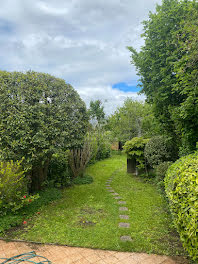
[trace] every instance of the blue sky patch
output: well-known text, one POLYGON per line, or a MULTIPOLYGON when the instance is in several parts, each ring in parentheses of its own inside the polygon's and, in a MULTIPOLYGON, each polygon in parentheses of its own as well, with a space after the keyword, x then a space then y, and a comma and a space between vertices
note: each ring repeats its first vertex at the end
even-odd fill
POLYGON ((112 86, 113 89, 117 89, 124 92, 139 92, 141 90, 140 87, 136 86, 139 84, 137 83, 136 85, 132 84, 131 85, 124 82, 119 82, 121 83, 117 83, 112 86))
POLYGON ((8 34, 13 32, 13 25, 9 22, 5 20, 1 19, 0 20, 0 33, 4 33, 8 34))

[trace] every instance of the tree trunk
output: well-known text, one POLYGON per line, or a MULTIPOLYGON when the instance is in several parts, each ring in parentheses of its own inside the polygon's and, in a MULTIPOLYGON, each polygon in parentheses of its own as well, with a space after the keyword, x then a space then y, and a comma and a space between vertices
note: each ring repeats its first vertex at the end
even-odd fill
POLYGON ((133 157, 132 159, 127 158, 127 173, 134 173, 135 175, 136 171, 136 161, 133 157))
POLYGON ((43 164, 45 165, 36 166, 32 168, 31 177, 31 192, 40 191, 43 187, 43 182, 47 180, 47 176, 48 170, 50 159, 49 159, 43 164))
POLYGON ((123 149, 123 145, 121 141, 119 141, 118 144, 118 150, 122 151, 123 149))

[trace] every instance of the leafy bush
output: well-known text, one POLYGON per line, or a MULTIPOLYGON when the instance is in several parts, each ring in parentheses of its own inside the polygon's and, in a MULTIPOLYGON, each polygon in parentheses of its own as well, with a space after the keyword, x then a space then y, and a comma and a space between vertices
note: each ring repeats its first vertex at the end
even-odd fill
POLYGON ((89 184, 93 182, 93 178, 91 176, 87 175, 83 176, 85 177, 78 177, 73 179, 73 183, 78 185, 85 184, 89 184))
POLYGON ((69 156, 68 150, 67 152, 60 152, 52 155, 51 161, 50 161, 47 179, 46 184, 49 186, 56 187, 60 187, 67 186, 71 184, 71 174, 69 166, 69 160, 68 162, 69 156))
POLYGON ((149 140, 141 137, 135 137, 131 140, 126 142, 124 146, 123 147, 124 150, 127 155, 128 159, 135 158, 137 166, 137 167, 142 168, 146 167, 145 166, 144 151, 145 146, 148 141, 149 140))
POLYGON ((164 162, 163 162, 156 166, 155 171, 155 181, 158 186, 162 189, 164 189, 164 180, 166 173, 168 169, 172 163, 173 162, 166 161, 164 162))
POLYGON ((12 73, 0 71, 0 154, 4 160, 19 160, 25 156, 24 164, 29 167, 31 179, 31 190, 36 191, 41 189, 43 183, 47 178, 48 165, 52 154, 58 151, 78 146, 81 143, 88 125, 88 117, 85 104, 71 85, 65 83, 65 81, 47 74, 29 71, 26 73, 14 72, 12 73))
POLYGON ((175 154, 174 147, 172 146, 171 139, 169 138, 164 137, 166 136, 155 136, 150 139, 146 145, 145 148, 144 154, 146 159, 151 167, 154 167, 165 161, 175 160, 174 159, 175 154))
POLYGON ((7 230, 13 227, 15 227, 22 224, 24 220, 28 221, 28 219, 36 213, 38 213, 42 206, 46 205, 53 201, 61 198, 62 196, 61 191, 55 188, 49 188, 45 190, 40 192, 39 193, 39 198, 30 203, 28 207, 24 207, 22 208, 18 211, 13 214, 14 213, 8 213, 8 214, 1 217, 0 218, 0 234, 2 234, 7 230))
POLYGON ((198 210, 198 152, 181 158, 171 165, 168 170, 165 179, 165 190, 169 200, 171 211, 173 215, 175 224, 180 235, 181 240, 184 246, 194 260, 198 260, 198 210))
POLYGON ((98 145, 96 157, 96 160, 100 160, 110 157, 111 153, 111 145, 108 139, 105 134, 98 136, 98 145))
POLYGON ((92 135, 92 136, 94 139, 92 145, 92 151, 93 151, 91 160, 88 162, 91 164, 95 163, 97 160, 101 160, 110 157, 111 153, 111 143, 110 137, 111 137, 110 133, 102 131, 96 130, 92 135))
POLYGON ((4 215, 8 213, 9 212, 15 212, 26 205, 28 205, 35 199, 39 197, 36 195, 27 196, 27 180, 25 179, 24 172, 21 166, 22 161, 18 161, 14 163, 13 161, 6 162, 2 161, 1 163, 0 161, 0 213, 4 215))

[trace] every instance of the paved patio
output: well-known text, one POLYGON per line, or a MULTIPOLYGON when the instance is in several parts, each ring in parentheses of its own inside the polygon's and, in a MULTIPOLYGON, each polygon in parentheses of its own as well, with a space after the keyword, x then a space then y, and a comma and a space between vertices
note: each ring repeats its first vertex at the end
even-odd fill
MULTIPOLYGON (((98 250, 83 248, 63 246, 53 245, 47 245, 31 243, 17 242, 6 242, 0 239, 0 258, 8 258, 12 256, 27 252, 34 251, 39 255, 41 255, 47 258, 54 264, 88 264, 92 263, 97 264, 156 264, 184 264, 188 263, 186 260, 180 257, 173 258, 165 256, 150 255, 143 253, 121 252, 102 250, 98 250)), ((27 263, 26 261, 22 263, 27 263)), ((0 259, 0 263, 2 262, 0 259)))

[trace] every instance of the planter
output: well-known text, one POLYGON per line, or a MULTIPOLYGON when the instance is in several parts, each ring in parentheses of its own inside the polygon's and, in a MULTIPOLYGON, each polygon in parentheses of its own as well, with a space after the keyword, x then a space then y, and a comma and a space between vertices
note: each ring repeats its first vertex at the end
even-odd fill
POLYGON ((133 158, 129 158, 131 159, 127 158, 127 173, 131 173, 136 174, 136 160, 133 158))

